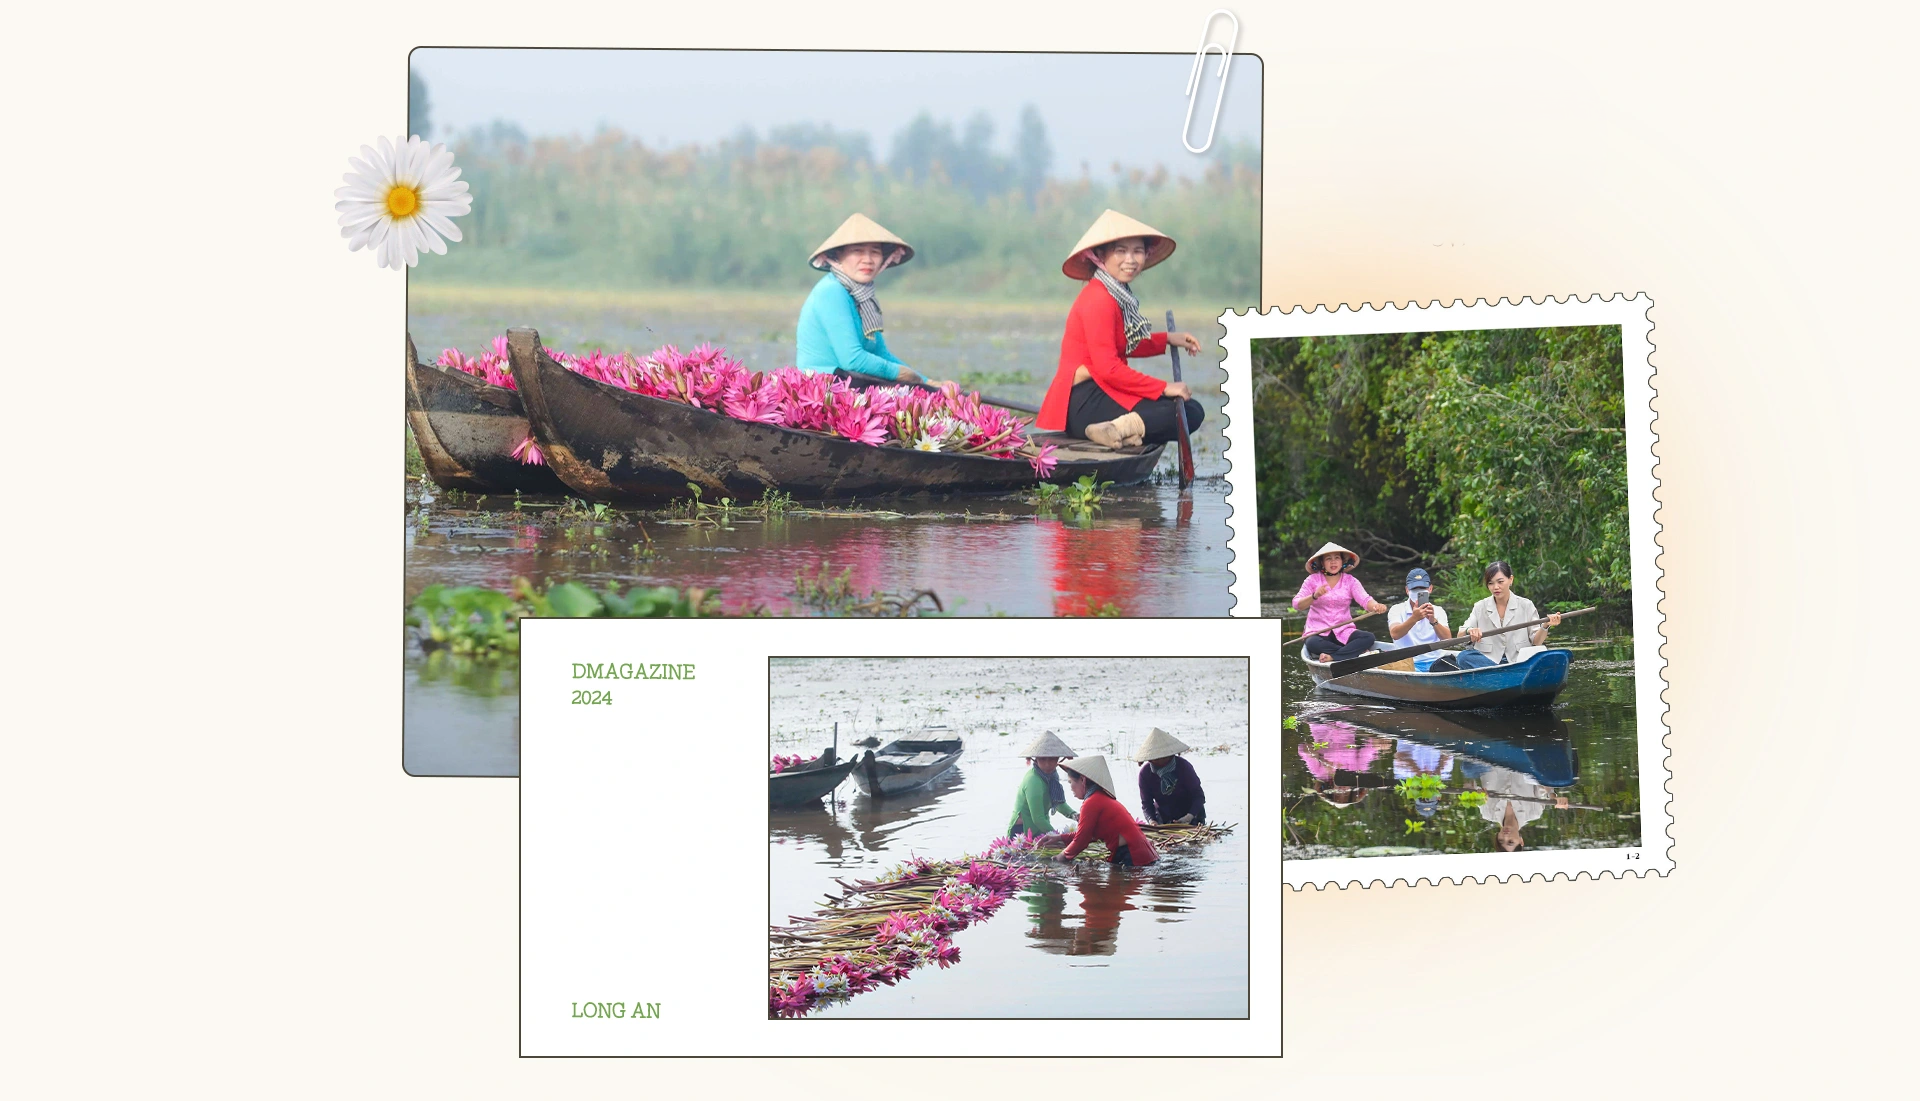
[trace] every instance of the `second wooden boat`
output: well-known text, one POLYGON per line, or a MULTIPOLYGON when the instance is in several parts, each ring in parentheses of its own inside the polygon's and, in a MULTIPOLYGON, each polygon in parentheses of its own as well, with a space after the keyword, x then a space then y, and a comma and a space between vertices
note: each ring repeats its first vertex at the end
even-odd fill
POLYGON ((566 494, 566 486, 549 466, 521 463, 512 453, 531 431, 520 397, 513 390, 489 384, 464 372, 420 362, 409 334, 406 352, 406 403, 408 422, 430 479, 441 487, 485 494, 566 494))
POLYGON ((1055 443, 1058 463, 1046 479, 1039 479, 1026 459, 872 446, 828 435, 742 420, 677 402, 634 393, 574 373, 544 353, 536 329, 518 328, 508 330, 509 364, 535 436, 557 476, 577 493, 589 499, 651 501, 688 496, 691 483, 709 500, 727 497, 750 502, 771 488, 804 500, 1020 490, 1042 480, 1067 484, 1085 475, 1124 486, 1147 480, 1158 462, 1162 446, 1109 449, 1054 433, 1032 433, 1034 441, 1055 443))
POLYGON ((769 800, 771 808, 789 808, 815 804, 824 796, 835 789, 860 762, 858 758, 838 762, 836 749, 828 749, 813 761, 778 772, 769 771, 769 800))
POLYGON ((952 769, 964 752, 964 741, 959 738, 929 739, 897 739, 864 754, 852 774, 856 784, 868 795, 892 796, 927 786, 952 769))

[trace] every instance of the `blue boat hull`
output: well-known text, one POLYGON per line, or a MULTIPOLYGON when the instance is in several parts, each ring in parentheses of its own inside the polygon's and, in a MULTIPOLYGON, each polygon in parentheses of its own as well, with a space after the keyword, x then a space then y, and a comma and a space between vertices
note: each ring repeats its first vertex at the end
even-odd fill
POLYGON ((1366 670, 1336 678, 1324 676, 1328 664, 1305 659, 1319 688, 1351 695, 1444 708, 1477 708, 1539 705, 1549 702, 1565 687, 1572 653, 1563 649, 1545 649, 1520 662, 1486 668, 1427 673, 1381 668, 1366 670))

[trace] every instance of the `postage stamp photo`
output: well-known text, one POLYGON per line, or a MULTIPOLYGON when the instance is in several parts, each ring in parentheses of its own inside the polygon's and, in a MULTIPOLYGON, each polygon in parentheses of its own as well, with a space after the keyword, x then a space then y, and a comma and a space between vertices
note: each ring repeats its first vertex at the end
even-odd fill
POLYGON ((1234 567, 1235 615, 1278 619, 1284 635, 1285 879, 1291 887, 1671 871, 1655 480, 1651 302, 1645 295, 1224 314, 1234 567))

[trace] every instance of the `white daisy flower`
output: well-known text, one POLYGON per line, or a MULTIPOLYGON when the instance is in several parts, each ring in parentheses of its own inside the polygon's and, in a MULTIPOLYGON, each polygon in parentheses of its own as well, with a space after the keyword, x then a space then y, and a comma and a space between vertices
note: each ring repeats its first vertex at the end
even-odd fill
POLYGON ((442 238, 458 243, 463 235, 450 219, 471 212, 467 183, 459 181, 460 170, 453 166, 453 154, 444 145, 430 144, 416 135, 396 144, 381 136, 378 150, 363 145, 360 158, 350 158, 351 171, 343 175, 346 185, 335 191, 342 235, 347 238, 350 251, 366 247, 375 252, 379 266, 397 269, 415 266, 422 248, 444 255, 448 249, 442 238))

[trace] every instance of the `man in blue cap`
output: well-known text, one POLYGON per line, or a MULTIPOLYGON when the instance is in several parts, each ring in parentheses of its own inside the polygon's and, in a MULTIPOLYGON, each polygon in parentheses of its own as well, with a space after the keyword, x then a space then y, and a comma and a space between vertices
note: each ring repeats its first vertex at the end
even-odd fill
MULTIPOLYGON (((1453 638, 1444 609, 1431 601, 1432 585, 1428 571, 1415 567, 1406 576, 1405 585, 1408 599, 1392 606, 1388 612, 1388 635, 1375 644, 1382 649, 1408 647, 1453 638)), ((1437 651, 1430 651, 1412 658, 1416 671, 1429 671, 1434 664, 1450 655, 1437 651)))

